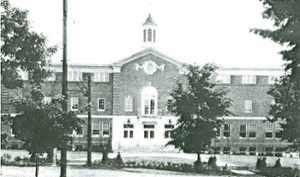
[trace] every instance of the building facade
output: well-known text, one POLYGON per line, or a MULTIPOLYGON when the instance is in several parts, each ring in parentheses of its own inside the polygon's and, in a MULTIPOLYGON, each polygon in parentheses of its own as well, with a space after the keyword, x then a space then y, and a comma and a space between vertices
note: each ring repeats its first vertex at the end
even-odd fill
MULTIPOLYGON (((142 38, 142 51, 108 65, 68 65, 68 73, 69 93, 68 104, 69 110, 80 112, 77 116, 87 122, 87 113, 80 111, 88 105, 87 98, 84 94, 87 83, 87 78, 90 73, 92 77, 92 140, 93 149, 97 149, 100 145, 111 141, 113 149, 140 147, 163 147, 170 139, 170 132, 176 125, 177 118, 168 112, 168 103, 171 98, 169 94, 175 86, 177 80, 183 78, 185 70, 184 64, 162 53, 156 49, 156 40, 157 26, 150 15, 143 25, 142 38)), ((222 153, 243 153, 248 154, 269 153, 273 154, 283 152, 289 143, 279 140, 276 133, 280 130, 280 122, 270 123, 265 120, 273 100, 267 93, 270 87, 274 83, 274 79, 282 75, 284 71, 280 69, 236 68, 220 68, 213 75, 210 81, 217 83, 217 87, 226 87, 229 91, 229 97, 234 101, 230 109, 236 116, 224 117, 224 122, 217 138, 215 138, 212 144, 214 151, 222 153)), ((60 64, 54 65, 50 67, 54 74, 45 82, 45 102, 50 101, 56 95, 61 93, 62 73, 62 68, 60 64)), ((14 97, 16 91, 8 90, 2 87, 1 96, 1 108, 2 114, 17 114, 14 109, 8 104, 8 100, 14 97)), ((84 124, 81 130, 74 132, 74 149, 85 149, 87 145, 87 124, 84 124)), ((9 133, 9 141, 14 142, 13 130, 6 126, 1 129, 9 133)), ((25 94, 29 91, 26 87, 18 92, 25 94)), ((22 73, 23 80, 28 80, 27 73, 22 73)))

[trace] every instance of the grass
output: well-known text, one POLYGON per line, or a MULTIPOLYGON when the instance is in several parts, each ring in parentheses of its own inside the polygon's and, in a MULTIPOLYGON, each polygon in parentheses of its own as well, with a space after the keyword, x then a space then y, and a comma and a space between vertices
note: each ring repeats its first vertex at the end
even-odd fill
MULTIPOLYGON (((134 157, 135 153, 131 152, 126 154, 130 154, 130 156, 122 156, 122 154, 126 152, 121 152, 121 155, 124 161, 153 161, 179 163, 185 163, 192 164, 196 159, 196 154, 173 153, 174 156, 172 156, 172 153, 152 153, 154 154, 158 154, 161 156, 151 156, 151 153, 144 153, 148 156, 141 156, 141 155, 134 157)), ((251 167, 255 167, 258 156, 234 155, 229 155, 201 154, 202 161, 206 161, 211 156, 216 156, 218 161, 235 164, 237 165, 251 167)), ((300 168, 300 158, 294 158, 280 157, 282 166, 285 167, 300 168)), ((16 156, 24 157, 23 156, 29 157, 30 156, 26 150, 11 150, 1 149, 1 155, 6 153, 10 154, 13 160, 16 156)), ((77 159, 85 159, 87 156, 87 152, 79 151, 73 152, 68 152, 68 160, 77 159)), ((279 157, 267 157, 267 162, 268 166, 273 166, 278 158, 279 157)), ((101 159, 102 155, 101 153, 93 152, 92 155, 93 159, 101 159)), ((59 151, 57 157, 60 158, 60 153, 59 151)))

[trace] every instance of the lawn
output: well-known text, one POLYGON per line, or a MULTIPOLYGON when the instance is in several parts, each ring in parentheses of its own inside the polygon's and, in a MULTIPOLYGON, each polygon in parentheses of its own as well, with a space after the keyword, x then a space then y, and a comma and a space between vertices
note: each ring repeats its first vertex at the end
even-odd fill
MULTIPOLYGON (((153 161, 179 163, 185 163, 192 164, 196 159, 196 154, 174 153, 157 153, 153 152, 149 153, 143 152, 144 153, 122 152, 121 155, 124 161, 153 161)), ((210 156, 216 156, 218 161, 223 163, 221 164, 229 163, 241 166, 254 167, 256 163, 258 156, 235 155, 205 154, 201 154, 202 161, 207 161, 210 156)), ((291 167, 296 168, 296 167, 300 168, 300 158, 294 158, 280 157, 281 161, 281 165, 284 167, 291 167)), ((22 150, 8 150, 2 149, 1 154, 2 155, 6 153, 10 154, 13 160, 17 156, 21 157, 25 156, 29 157, 28 151, 22 150)), ((79 159, 84 162, 87 156, 87 152, 80 151, 82 152, 74 151, 76 152, 68 152, 68 160, 74 160, 79 159)), ((278 157, 267 157, 267 162, 268 166, 273 166, 278 157)), ((101 159, 102 155, 101 153, 93 152, 91 157, 95 160, 101 159)), ((116 153, 111 154, 113 153, 109 154, 110 158, 116 157, 116 153)), ((60 152, 58 152, 58 160, 60 157, 60 152)))
MULTIPOLYGON (((115 170, 93 169, 85 169, 72 166, 68 166, 67 172, 67 176, 72 177, 97 177, 101 176, 110 177, 155 177, 159 176, 162 177, 167 177, 176 176, 181 177, 202 176, 206 176, 208 175, 194 174, 190 174, 174 172, 166 171, 149 170, 143 169, 138 170, 132 169, 115 170)), ((10 177, 30 177, 34 176, 35 172, 35 168, 33 167, 20 167, 6 166, 2 166, 1 169, 1 176, 10 177)), ((39 177, 59 177, 60 175, 60 168, 58 167, 40 167, 39 173, 39 177)), ((218 177, 216 176, 208 176, 211 177, 218 177)))

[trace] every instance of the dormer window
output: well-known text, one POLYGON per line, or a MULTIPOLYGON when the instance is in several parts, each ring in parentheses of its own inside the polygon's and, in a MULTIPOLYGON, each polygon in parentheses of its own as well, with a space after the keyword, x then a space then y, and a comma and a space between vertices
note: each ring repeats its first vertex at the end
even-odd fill
POLYGON ((82 81, 82 73, 78 72, 68 72, 68 81, 82 81))
POLYGON ((243 75, 242 78, 242 84, 256 84, 256 76, 254 75, 243 75))

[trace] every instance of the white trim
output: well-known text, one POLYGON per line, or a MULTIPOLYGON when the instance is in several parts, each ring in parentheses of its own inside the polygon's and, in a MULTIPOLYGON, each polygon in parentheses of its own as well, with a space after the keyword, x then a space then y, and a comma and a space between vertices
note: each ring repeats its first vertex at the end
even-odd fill
POLYGON ((284 69, 276 68, 221 68, 217 70, 216 69, 216 73, 220 74, 229 75, 240 75, 238 76, 244 75, 248 75, 265 76, 280 76, 284 74, 284 69))
POLYGON ((142 95, 142 115, 149 116, 155 116, 157 115, 158 99, 158 92, 156 88, 152 86, 148 86, 144 87, 141 93, 142 95), (145 114, 145 100, 148 99, 149 101, 149 114, 145 114), (151 97, 154 96, 154 114, 151 114, 151 102, 152 98, 151 97), (150 98, 149 96, 150 95, 150 98))
POLYGON ((71 105, 70 110, 73 111, 78 111, 79 109, 79 98, 77 97, 71 97, 70 100, 70 107, 71 105), (71 108, 73 107, 73 102, 74 100, 72 99, 77 99, 77 104, 78 108, 76 109, 71 108))
MULTIPOLYGON (((248 127, 246 123, 241 123, 243 124, 239 124, 239 129, 238 136, 239 134, 239 139, 247 139, 249 137, 248 134, 248 127), (242 137, 240 136, 241 130, 241 125, 246 125, 246 127, 245 134, 246 132, 246 137, 242 137)), ((244 132, 243 131, 243 133, 244 133, 244 132)))
POLYGON ((93 83, 94 82, 109 82, 109 73, 101 72, 98 72, 94 73, 93 83))
POLYGON ((231 120, 267 120, 267 118, 265 117, 222 117, 217 119, 231 120))
POLYGON ((13 137, 15 137, 15 134, 13 134, 13 130, 11 126, 10 127, 11 132, 10 130, 10 136, 13 137))
POLYGON ((92 122, 92 137, 100 137, 100 122, 97 123, 99 127, 99 134, 93 134, 94 126, 94 122, 92 122))
POLYGON ((126 98, 125 96, 125 112, 132 112, 133 110, 133 98, 131 96, 127 96, 126 98), (128 107, 128 106, 132 109, 127 109, 128 107), (128 104, 128 100, 129 102, 131 104, 128 104))
POLYGON ((253 111, 253 104, 252 100, 245 100, 245 101, 244 105, 245 103, 244 107, 245 105, 245 111, 243 112, 248 113, 252 113, 253 111))
MULTIPOLYGON (((94 118, 108 118, 112 119, 113 118, 118 116, 106 115, 108 116, 102 115, 93 115, 91 116, 94 120, 94 118)), ((77 115, 78 118, 88 118, 88 115, 77 115)), ((131 116, 121 116, 123 117, 127 117, 127 118, 131 116)), ((133 116, 136 117, 138 116, 133 116)))
POLYGON ((258 127, 257 129, 257 124, 250 123, 249 126, 248 135, 249 139, 256 139, 257 137, 257 133, 258 127), (250 137, 250 132, 255 132, 255 137, 250 137), (255 125, 255 131, 251 131, 251 125, 255 125))
POLYGON ((110 122, 103 122, 102 120, 102 137, 109 137, 111 133, 110 130, 110 122), (103 127, 104 123, 108 123, 108 130, 109 134, 108 135, 104 135, 103 132, 104 131, 103 127))
POLYGON ((75 132, 75 137, 83 137, 84 131, 83 125, 81 125, 82 132, 83 133, 79 135, 76 130, 74 130, 75 132))
POLYGON ((105 98, 98 98, 97 111, 99 111, 104 112, 106 108, 106 102, 105 98), (104 103, 104 109, 99 109, 99 105, 100 107, 99 102, 100 99, 103 99, 104 101, 103 105, 104 103))

